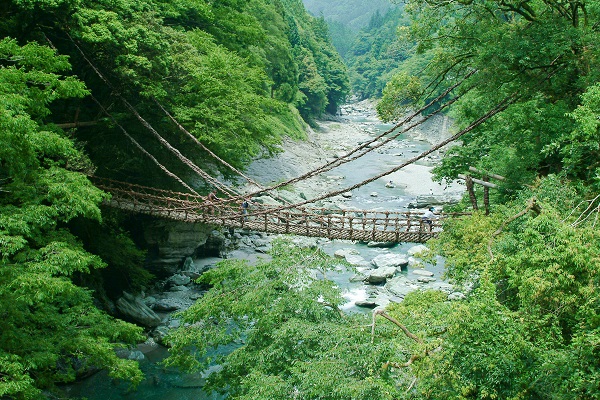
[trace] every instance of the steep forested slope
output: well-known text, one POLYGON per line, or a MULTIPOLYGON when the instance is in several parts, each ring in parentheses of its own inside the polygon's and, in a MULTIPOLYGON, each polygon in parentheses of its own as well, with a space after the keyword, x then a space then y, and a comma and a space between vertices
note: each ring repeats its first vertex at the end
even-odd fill
MULTIPOLYGON (((10 3, 4 14, 1 35, 14 37, 23 42, 33 40, 56 48, 58 53, 70 55, 74 74, 83 79, 94 97, 89 96, 78 102, 61 103, 59 107, 54 107, 45 122, 62 123, 86 121, 101 123, 76 130, 75 135, 88 144, 87 148, 102 174, 133 175, 132 168, 144 169, 149 165, 140 165, 139 154, 112 123, 103 124, 104 115, 96 100, 113 114, 139 142, 143 142, 163 164, 173 161, 159 153, 156 143, 148 138, 147 132, 116 95, 122 96, 167 138, 191 147, 157 109, 154 98, 160 102, 198 138, 217 154, 239 168, 265 149, 271 151, 281 135, 302 135, 301 129, 295 120, 294 109, 298 109, 305 120, 310 121, 328 108, 333 111, 349 91, 344 68, 318 21, 308 16, 299 1, 273 2, 257 0, 249 2, 232 1, 218 2, 163 2, 159 1, 119 2, 113 4, 68 2, 10 3), (108 79, 110 86, 96 75, 78 48, 108 79)), ((190 157, 202 160, 202 154, 186 153, 190 157)))
POLYGON ((595 0, 566 11, 561 5, 524 3, 515 10, 500 3, 460 5, 456 3, 412 3, 406 6, 415 14, 411 29, 402 30, 403 40, 417 43, 416 51, 410 62, 403 63, 399 72, 388 86, 378 110, 387 118, 394 119, 404 107, 422 104, 453 84, 462 82, 453 95, 460 95, 451 112, 461 129, 466 126, 498 105, 505 110, 460 138, 464 145, 455 147, 439 170, 440 176, 455 177, 471 166, 509 176, 514 184, 513 189, 541 175, 558 172, 594 185, 598 167, 593 159, 597 156, 597 140, 592 138, 598 126, 588 124, 597 114, 597 88, 600 72, 596 65, 598 55, 596 22, 598 18, 595 0))
POLYGON ((402 7, 394 7, 383 15, 377 12, 372 16, 368 25, 357 34, 350 49, 346 52, 345 57, 350 73, 353 94, 361 99, 368 98, 377 98, 381 96, 384 87, 391 78, 403 61, 407 60, 411 54, 412 47, 411 42, 403 42, 398 40, 398 27, 409 25, 409 20, 402 7))

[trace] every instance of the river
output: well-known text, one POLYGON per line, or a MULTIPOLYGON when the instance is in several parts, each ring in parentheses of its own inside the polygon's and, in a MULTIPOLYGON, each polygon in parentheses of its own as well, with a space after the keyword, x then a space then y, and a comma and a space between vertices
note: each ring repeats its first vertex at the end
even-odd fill
MULTIPOLYGON (((388 130, 392 125, 379 122, 369 107, 346 109, 344 117, 336 121, 322 122, 322 131, 314 133, 309 147, 297 142, 291 155, 281 154, 277 160, 262 160, 249 168, 249 175, 262 182, 275 182, 304 173, 306 169, 320 164, 335 153, 342 153, 367 140, 388 130), (321 158, 305 165, 290 165, 317 153, 321 158)), ((201 388, 204 381, 204 374, 187 374, 171 368, 164 368, 160 362, 168 355, 167 349, 160 347, 145 353, 139 364, 147 377, 135 391, 130 390, 127 384, 113 381, 105 372, 100 372, 85 380, 65 387, 65 395, 70 398, 86 398, 90 400, 115 400, 120 399, 153 400, 220 399, 225 398, 214 393, 206 393, 201 388)), ((436 161, 435 156, 383 178, 379 179, 355 190, 349 198, 337 198, 346 206, 368 209, 405 210, 417 195, 460 195, 463 189, 456 185, 442 185, 432 182, 430 172, 432 165, 436 161), (391 180, 394 187, 385 187, 391 180)), ((387 170, 429 148, 432 144, 427 141, 415 139, 413 135, 401 135, 391 144, 370 153, 359 159, 330 171, 323 177, 298 189, 313 195, 321 194, 323 190, 337 190, 348 187, 387 170)), ((415 243, 402 243, 390 248, 369 247, 362 242, 318 240, 319 246, 327 253, 333 256, 336 251, 344 249, 355 251, 368 262, 380 254, 405 254, 415 243)), ((342 308, 348 312, 369 312, 371 310, 355 306, 355 302, 373 297, 373 287, 362 282, 351 282, 354 271, 341 271, 330 276, 340 287, 347 302, 342 308)), ((444 260, 438 256, 435 264, 426 264, 425 268, 433 273, 439 283, 444 267, 444 260)), ((403 276, 410 277, 410 271, 402 271, 403 276)), ((202 263, 209 260, 197 259, 195 263, 202 263)), ((219 351, 229 351, 225 347, 219 351)), ((250 256, 238 253, 242 257, 250 256)))

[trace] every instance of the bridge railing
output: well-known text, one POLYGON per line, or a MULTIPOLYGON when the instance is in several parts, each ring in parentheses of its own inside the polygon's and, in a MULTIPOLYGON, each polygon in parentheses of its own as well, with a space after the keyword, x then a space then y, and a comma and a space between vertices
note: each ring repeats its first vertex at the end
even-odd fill
POLYGON ((221 208, 215 215, 205 215, 203 220, 224 225, 244 227, 266 231, 275 231, 283 233, 330 237, 343 235, 351 239, 358 236, 363 237, 370 232, 377 236, 382 232, 395 233, 400 234, 410 232, 437 232, 441 230, 442 221, 447 216, 441 213, 437 219, 433 220, 431 226, 423 221, 422 213, 413 211, 396 211, 362 210, 357 209, 332 211, 324 208, 301 207, 289 210, 273 206, 258 205, 252 208, 247 215, 234 208, 228 209, 221 208), (319 231, 319 234, 311 234, 319 231))
POLYGON ((449 215, 441 213, 430 225, 422 220, 422 212, 414 211, 361 210, 357 209, 333 209, 302 206, 290 208, 253 203, 246 215, 240 205, 235 203, 240 199, 230 200, 208 201, 207 197, 161 190, 106 180, 96 183, 98 187, 110 192, 112 196, 110 204, 121 209, 134 211, 182 221, 211 223, 225 226, 245 228, 267 232, 354 240, 403 241, 424 241, 441 231, 443 220, 449 215))

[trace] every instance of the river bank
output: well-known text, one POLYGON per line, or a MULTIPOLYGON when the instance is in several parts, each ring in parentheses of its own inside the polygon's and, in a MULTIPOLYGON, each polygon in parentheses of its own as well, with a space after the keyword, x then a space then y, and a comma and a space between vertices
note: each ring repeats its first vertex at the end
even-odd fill
MULTIPOLYGON (((382 123, 378 118, 372 101, 366 100, 357 103, 347 104, 341 107, 341 114, 319 121, 316 129, 308 129, 306 141, 285 140, 282 146, 282 152, 271 158, 257 160, 249 166, 247 173, 250 177, 266 186, 272 185, 302 175, 315 168, 342 156, 357 147, 392 127, 392 125, 382 123)), ((379 192, 385 193, 390 191, 378 190, 392 180, 394 186, 404 189, 405 194, 412 197, 411 201, 415 201, 420 196, 432 196, 440 204, 456 201, 462 196, 464 188, 456 182, 446 183, 433 182, 431 178, 431 170, 444 154, 444 148, 415 163, 410 165, 379 180, 380 185, 375 185, 379 192)), ((447 117, 436 116, 402 135, 398 139, 376 150, 374 154, 382 156, 393 155, 392 159, 382 160, 382 164, 391 168, 407 158, 412 157, 434 144, 436 144, 450 136, 450 123, 447 117)), ((369 177, 361 170, 362 164, 353 162, 310 179, 296 183, 293 190, 309 199, 320 196, 334 189, 356 183, 349 176, 369 177)), ((245 190, 250 192, 256 188, 248 185, 245 190)))

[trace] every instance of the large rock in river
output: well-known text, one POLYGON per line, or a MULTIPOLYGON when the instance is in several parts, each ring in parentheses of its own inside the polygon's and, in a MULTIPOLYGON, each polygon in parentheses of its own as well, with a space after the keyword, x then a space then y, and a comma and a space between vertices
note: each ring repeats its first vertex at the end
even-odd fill
POLYGON ((126 318, 147 327, 157 327, 161 322, 161 318, 140 299, 126 292, 124 292, 122 297, 117 300, 116 305, 119 312, 126 318))
POLYGON ((409 261, 401 255, 389 253, 385 254, 381 254, 372 259, 371 263, 377 268, 383 268, 392 267, 396 268, 401 267, 406 267, 409 261))
POLYGON ((365 280, 369 283, 373 284, 377 284, 386 283, 387 279, 393 277, 396 272, 396 267, 383 267, 372 270, 368 271, 368 275, 365 280))

